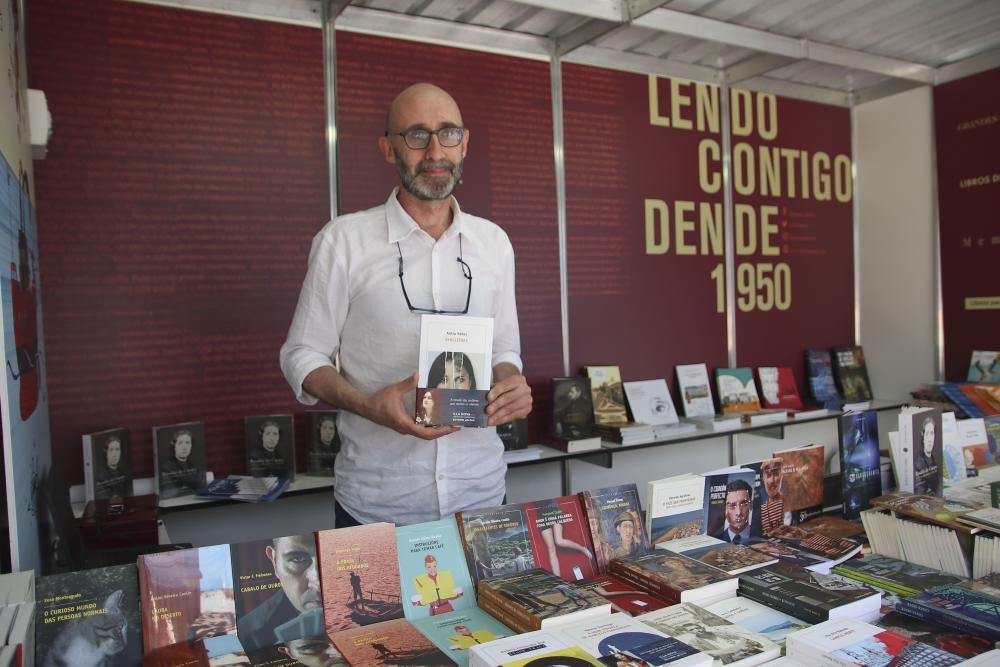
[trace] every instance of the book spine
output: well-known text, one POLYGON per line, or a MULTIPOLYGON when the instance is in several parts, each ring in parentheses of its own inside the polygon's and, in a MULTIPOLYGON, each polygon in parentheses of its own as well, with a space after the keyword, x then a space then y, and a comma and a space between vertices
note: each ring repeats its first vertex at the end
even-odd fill
POLYGON ((970 617, 936 607, 932 607, 904 599, 897 603, 896 609, 901 613, 922 620, 942 625, 971 634, 988 638, 994 641, 1000 641, 1000 628, 995 627, 978 621, 970 617))
POLYGON ((648 576, 638 568, 634 568, 620 561, 612 560, 609 566, 609 572, 618 577, 673 604, 680 603, 680 594, 665 582, 648 576))
POLYGON ((760 586, 740 577, 739 584, 739 593, 755 601, 792 616, 816 625, 829 619, 829 610, 807 604, 791 602, 787 596, 775 592, 766 587, 760 586))
POLYGON ((149 574, 143 558, 140 554, 137 561, 138 578, 140 595, 141 622, 144 656, 158 647, 154 630, 152 596, 153 594, 150 589, 149 574))
POLYGON ((480 609, 492 616, 498 621, 509 627, 519 634, 535 630, 540 628, 524 626, 522 619, 513 617, 507 610, 496 605, 492 599, 484 599, 480 605, 480 609))
POLYGON ((516 625, 519 632, 526 632, 532 630, 537 630, 541 628, 541 619, 492 588, 485 582, 479 582, 479 607, 491 606, 495 609, 503 612, 516 620, 516 625))
POLYGON ((95 500, 95 490, 94 469, 92 457, 92 440, 91 436, 83 436, 82 440, 83 446, 83 457, 85 476, 85 500, 89 502, 95 500))

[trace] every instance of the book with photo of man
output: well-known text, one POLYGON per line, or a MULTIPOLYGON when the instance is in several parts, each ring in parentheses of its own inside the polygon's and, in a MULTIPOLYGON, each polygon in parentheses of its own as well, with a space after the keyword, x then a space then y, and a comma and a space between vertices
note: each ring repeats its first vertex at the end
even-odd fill
POLYGON ((759 461, 745 463, 741 466, 755 472, 754 492, 755 496, 755 505, 759 506, 761 534, 767 536, 772 529, 785 523, 782 463, 782 459, 773 457, 759 461))
POLYGON ((463 611, 475 605, 474 589, 456 521, 451 517, 440 520, 396 527, 396 539, 405 618, 410 620, 423 619, 447 614, 454 611, 463 611))
POLYGON ((619 366, 586 366, 585 370, 590 382, 595 425, 611 425, 622 424, 628 421, 625 403, 625 396, 619 366))
POLYGON ((276 477, 294 482, 295 474, 294 424, 292 415, 268 415, 245 417, 246 470, 249 475, 255 477, 276 477))
POLYGON ((153 439, 156 450, 154 461, 155 472, 154 477, 156 492, 162 500, 182 496, 196 494, 205 484, 207 470, 206 461, 204 424, 200 421, 153 427, 153 439))
POLYGON ((82 436, 84 469, 85 475, 85 497, 87 501, 119 497, 133 496, 133 485, 129 462, 130 431, 124 428, 115 428, 82 436))
POLYGON ((306 472, 311 475, 322 476, 333 476, 336 457, 339 452, 341 445, 337 423, 337 410, 327 411, 306 411, 305 416, 306 460, 306 472))
POLYGON ((549 445, 567 452, 583 451, 601 448, 601 438, 594 430, 594 412, 590 379, 585 377, 552 378, 553 417, 551 430, 544 441, 549 445))
POLYGON ((468 427, 487 427, 486 400, 492 377, 493 318, 435 315, 422 315, 418 367, 418 383, 415 402, 415 421, 419 424, 430 426, 446 425, 468 427))
POLYGON ((739 467, 731 467, 704 473, 705 495, 705 533, 724 541, 737 544, 748 541, 751 537, 759 537, 762 533, 761 527, 759 495, 755 493, 756 473, 751 469, 739 467))
POLYGON ((881 495, 882 486, 878 434, 878 421, 877 412, 873 410, 846 414, 838 418, 839 436, 839 454, 841 473, 841 485, 844 517, 850 519, 859 519, 861 511, 871 508, 870 500, 881 495))
POLYGON ((836 380, 844 400, 848 402, 862 402, 872 400, 873 396, 869 379, 863 349, 859 346, 833 348, 831 357, 836 380))
POLYGON ((642 516, 637 487, 633 482, 629 484, 584 491, 579 494, 586 516, 595 557, 600 571, 605 573, 610 560, 616 557, 639 555, 650 550, 650 542, 642 516))

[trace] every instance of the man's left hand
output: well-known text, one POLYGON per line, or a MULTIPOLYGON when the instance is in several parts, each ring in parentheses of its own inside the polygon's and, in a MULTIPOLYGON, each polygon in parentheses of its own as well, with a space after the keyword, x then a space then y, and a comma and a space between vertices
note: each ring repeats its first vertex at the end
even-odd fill
POLYGON ((493 426, 507 423, 516 419, 525 417, 531 412, 533 401, 531 389, 523 375, 513 374, 499 381, 493 385, 487 395, 488 406, 486 410, 488 417, 488 425, 493 426))

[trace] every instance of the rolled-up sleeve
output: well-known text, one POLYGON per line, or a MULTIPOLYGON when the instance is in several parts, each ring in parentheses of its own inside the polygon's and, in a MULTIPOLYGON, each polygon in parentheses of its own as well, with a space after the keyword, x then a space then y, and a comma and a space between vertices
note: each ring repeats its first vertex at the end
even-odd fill
POLYGON ((314 238, 309 256, 308 267, 289 332, 280 352, 280 363, 283 374, 300 402, 307 405, 315 405, 319 400, 304 390, 303 383, 306 377, 316 369, 327 366, 333 367, 333 361, 339 349, 342 329, 349 306, 349 289, 346 248, 336 240, 339 236, 337 222, 331 222, 314 238))
POLYGON ((497 309, 494 315, 494 341, 492 362, 494 366, 504 362, 514 365, 519 371, 523 371, 518 321, 515 297, 515 265, 513 248, 505 234, 502 243, 497 245, 502 249, 497 258, 501 267, 502 283, 498 294, 497 309))

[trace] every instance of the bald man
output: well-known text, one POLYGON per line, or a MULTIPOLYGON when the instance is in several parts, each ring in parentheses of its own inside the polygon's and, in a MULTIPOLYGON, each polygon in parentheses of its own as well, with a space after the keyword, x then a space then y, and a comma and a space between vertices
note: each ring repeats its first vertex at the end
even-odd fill
POLYGON ((471 136, 456 102, 447 92, 432 84, 418 83, 399 93, 388 110, 384 135, 377 140, 381 156, 397 170, 400 183, 381 206, 331 220, 313 240, 308 269, 287 339, 281 350, 281 368, 299 401, 309 406, 321 401, 340 410, 338 426, 343 444, 335 466, 335 512, 337 527, 382 521, 406 524, 436 520, 463 510, 500 504, 505 494, 503 447, 493 427, 527 415, 532 405, 531 391, 523 376, 514 289, 514 254, 506 233, 492 222, 463 212, 452 194, 460 179, 471 136), (494 318, 493 374, 487 409, 489 428, 427 427, 413 419, 421 316, 429 312, 494 318), (332 364, 339 352, 340 370, 332 364))

